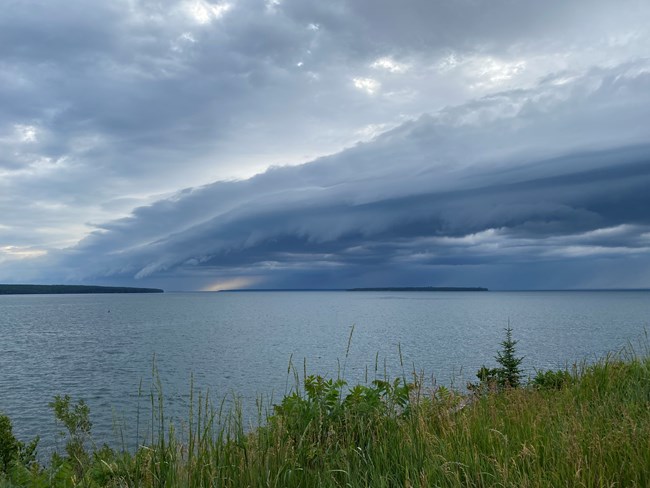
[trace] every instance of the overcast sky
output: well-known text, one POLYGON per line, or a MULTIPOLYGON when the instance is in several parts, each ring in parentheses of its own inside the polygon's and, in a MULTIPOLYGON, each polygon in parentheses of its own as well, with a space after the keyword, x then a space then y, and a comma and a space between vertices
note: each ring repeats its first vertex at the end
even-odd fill
POLYGON ((443 0, 233 0, 228 2, 144 0, 4 0, 0 13, 0 282, 78 283, 159 286, 169 290, 213 290, 227 288, 329 288, 367 286, 483 286, 499 289, 650 287, 650 3, 646 0, 443 0))

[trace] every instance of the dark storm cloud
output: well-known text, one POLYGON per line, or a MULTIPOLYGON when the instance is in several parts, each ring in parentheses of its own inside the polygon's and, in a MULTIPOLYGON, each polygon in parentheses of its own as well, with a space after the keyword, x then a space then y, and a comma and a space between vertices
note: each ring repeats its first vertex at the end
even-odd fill
POLYGON ((425 281, 419 262, 478 267, 508 253, 519 262, 531 255, 560 260, 562 254, 632 252, 645 246, 641 205, 634 182, 642 182, 648 122, 647 44, 650 7, 642 1, 513 2, 509 1, 378 1, 244 0, 217 3, 202 0, 89 2, 24 0, 8 2, 0 13, 0 277, 41 276, 52 279, 176 280, 186 289, 210 283, 214 276, 259 276, 286 285, 319 276, 324 284, 390 276, 425 281), (617 245, 587 241, 593 232, 608 228, 626 229, 617 245), (253 178, 236 181, 274 165, 315 160, 296 168, 275 168, 253 178), (39 262, 22 258, 47 253, 39 262))
MULTIPOLYGON (((147 254, 153 262, 138 271, 143 275, 194 259, 194 264, 246 266, 267 261, 302 260, 309 263, 317 253, 335 262, 343 263, 369 260, 379 262, 390 259, 401 247, 413 252, 411 240, 431 236, 458 238, 497 228, 502 238, 542 239, 555 236, 574 235, 625 224, 638 226, 637 231, 650 229, 650 217, 646 210, 650 204, 650 161, 648 157, 650 146, 632 152, 624 151, 610 153, 612 167, 602 170, 578 172, 554 177, 528 179, 514 183, 503 183, 359 203, 326 190, 328 198, 310 200, 284 195, 284 203, 268 197, 215 218, 150 243, 134 255, 147 254), (363 256, 358 247, 365 247, 371 255, 363 256), (160 255, 168 258, 160 262, 160 255)), ((122 243, 140 224, 136 218, 117 232, 109 226, 107 234, 122 243)), ((576 241, 588 245, 598 244, 610 246, 617 236, 587 235, 576 241)), ((99 234, 81 244, 80 249, 91 252, 110 238, 99 234)), ((444 242, 432 241, 433 248, 444 248, 444 242)), ((626 246, 631 236, 619 236, 626 246)), ((202 212, 197 207, 192 214, 202 212)), ((456 258, 462 261, 470 257, 456 258)))
MULTIPOLYGON (((208 283, 209 279, 248 276, 271 283, 301 285, 319 275, 323 283, 366 284, 375 280, 431 281, 431 270, 520 265, 521 269, 564 261, 580 267, 580 260, 638 258, 647 269, 650 240, 650 149, 648 142, 650 75, 644 63, 593 72, 567 85, 541 85, 533 90, 508 92, 412 121, 369 142, 302 166, 276 168, 244 181, 222 182, 187 190, 134 211, 129 217, 109 222, 64 254, 63 262, 76 278, 95 279, 106 276, 149 279, 171 273, 192 274, 208 283)), ((533 268, 525 279, 520 277, 516 286, 532 286, 533 268)))

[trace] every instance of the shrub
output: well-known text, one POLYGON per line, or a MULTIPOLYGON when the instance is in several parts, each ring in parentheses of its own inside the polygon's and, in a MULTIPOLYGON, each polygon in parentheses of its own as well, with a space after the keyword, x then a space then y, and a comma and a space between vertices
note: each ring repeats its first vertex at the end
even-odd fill
POLYGON ((7 473, 13 463, 28 467, 36 463, 36 451, 39 440, 38 437, 26 444, 20 441, 14 437, 11 422, 8 416, 0 414, 0 473, 7 473))
POLYGON ((499 368, 489 368, 484 365, 477 371, 476 376, 479 380, 478 384, 468 383, 468 389, 484 394, 492 391, 496 391, 499 383, 499 368))
POLYGON ((274 406, 274 415, 271 420, 276 424, 282 423, 289 433, 300 438, 308 428, 316 428, 321 435, 326 435, 331 429, 341 425, 352 418, 371 417, 381 415, 396 416, 408 411, 410 402, 409 395, 414 385, 403 383, 399 377, 392 382, 376 380, 370 385, 356 385, 348 391, 347 395, 343 395, 343 389, 347 387, 347 382, 341 379, 335 380, 325 379, 320 376, 308 376, 305 382, 305 396, 295 393, 285 396, 280 404, 274 406))
POLYGON ((512 339, 512 330, 509 326, 505 329, 506 335, 505 340, 501 342, 502 349, 497 352, 496 360, 500 367, 494 368, 489 368, 484 365, 477 371, 476 376, 479 380, 479 384, 473 383, 468 383, 468 389, 482 394, 495 391, 499 388, 518 388, 521 384, 521 371, 519 367, 524 358, 516 356, 516 347, 517 341, 512 339))
POLYGON ((549 370, 547 371, 538 371, 533 379, 531 383, 534 388, 541 390, 559 390, 571 384, 573 379, 570 373, 566 370, 556 370, 558 371, 549 370))
POLYGON ((509 325, 506 329, 506 338, 501 344, 503 349, 497 353, 496 360, 502 367, 496 370, 500 386, 515 388, 519 387, 521 383, 521 371, 519 367, 524 358, 522 357, 516 357, 516 352, 515 348, 517 341, 512 339, 512 330, 509 325))
POLYGON ((83 400, 79 400, 76 404, 71 405, 71 399, 69 395, 62 396, 56 395, 53 401, 47 405, 53 409, 56 419, 63 424, 66 430, 61 432, 60 435, 67 438, 66 447, 66 453, 68 458, 73 465, 76 475, 81 478, 91 458, 85 448, 85 443, 90 439, 91 429, 92 425, 89 418, 90 411, 88 406, 83 400))
POLYGON ((6 415, 0 415, 0 472, 6 473, 11 463, 18 458, 18 442, 13 435, 11 421, 6 415))

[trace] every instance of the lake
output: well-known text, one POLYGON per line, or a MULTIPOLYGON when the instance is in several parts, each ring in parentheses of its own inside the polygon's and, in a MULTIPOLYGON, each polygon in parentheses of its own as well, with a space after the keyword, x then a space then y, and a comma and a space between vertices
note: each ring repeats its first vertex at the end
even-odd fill
POLYGON ((407 374, 415 369, 441 384, 463 386, 482 364, 494 365, 494 357, 509 321, 527 374, 541 368, 556 368, 584 360, 591 361, 631 343, 638 344, 650 322, 650 292, 572 292, 271 292, 7 296, 0 296, 0 410, 11 417, 16 435, 24 440, 41 435, 41 452, 57 445, 55 424, 47 403, 58 393, 88 401, 96 442, 114 442, 113 425, 124 417, 128 439, 133 436, 138 402, 146 420, 154 357, 170 415, 186 419, 191 376, 195 386, 218 400, 234 393, 241 395, 245 412, 254 418, 255 399, 262 393, 269 402, 278 401, 293 381, 287 373, 290 358, 302 376, 304 362, 308 373, 336 376, 341 370, 350 381, 364 381, 385 373, 401 374, 400 355, 407 374), (353 324, 354 330, 346 360, 348 341, 353 324))

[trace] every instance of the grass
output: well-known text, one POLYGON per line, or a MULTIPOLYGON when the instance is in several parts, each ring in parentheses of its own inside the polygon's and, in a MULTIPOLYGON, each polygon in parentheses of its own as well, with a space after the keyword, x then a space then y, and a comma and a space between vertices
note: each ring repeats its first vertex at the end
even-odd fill
POLYGON ((443 388, 428 392, 417 380, 407 386, 402 378, 349 387, 343 380, 306 377, 295 387, 300 393, 289 394, 266 416, 261 428, 246 430, 240 407, 228 410, 195 392, 184 428, 168 424, 164 416, 160 389, 150 395, 152 428, 148 441, 135 452, 83 447, 89 428, 86 408, 60 396, 51 404, 68 426, 68 452, 55 456, 45 468, 29 458, 15 460, 0 475, 0 487, 32 486, 141 487, 355 487, 359 486, 388 487, 430 486, 451 487, 650 487, 650 356, 627 351, 563 372, 542 372, 522 388, 497 387, 477 388, 469 395, 443 388))

